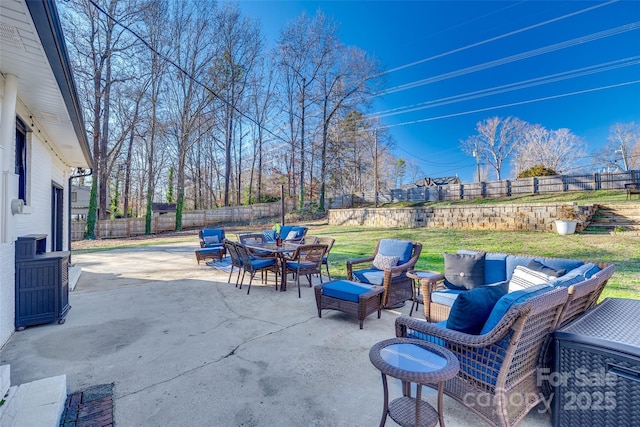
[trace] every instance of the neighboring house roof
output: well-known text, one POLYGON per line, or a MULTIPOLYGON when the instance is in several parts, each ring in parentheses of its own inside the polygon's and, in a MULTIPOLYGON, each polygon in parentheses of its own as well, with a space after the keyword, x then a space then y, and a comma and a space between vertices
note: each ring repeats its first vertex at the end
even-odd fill
POLYGON ((29 110, 33 117, 29 119, 49 136, 48 141, 71 167, 92 168, 92 162, 81 107, 77 93, 60 23, 54 0, 20 0, 16 1, 0 1, 0 20, 2 24, 0 58, 1 73, 16 75, 18 79, 18 91, 20 99, 29 110))
POLYGON ((434 178, 426 177, 422 180, 416 182, 416 186, 420 187, 427 186, 435 186, 453 184, 460 184, 461 182, 458 176, 454 176, 450 177, 446 177, 434 178))

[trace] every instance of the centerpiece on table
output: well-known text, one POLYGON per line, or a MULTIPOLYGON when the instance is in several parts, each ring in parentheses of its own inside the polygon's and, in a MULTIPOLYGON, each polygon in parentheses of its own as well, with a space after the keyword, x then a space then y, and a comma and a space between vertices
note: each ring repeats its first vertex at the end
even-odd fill
POLYGON ((281 228, 281 227, 280 223, 276 223, 272 228, 273 229, 275 233, 275 237, 276 245, 278 246, 282 246, 282 238, 280 234, 281 228))

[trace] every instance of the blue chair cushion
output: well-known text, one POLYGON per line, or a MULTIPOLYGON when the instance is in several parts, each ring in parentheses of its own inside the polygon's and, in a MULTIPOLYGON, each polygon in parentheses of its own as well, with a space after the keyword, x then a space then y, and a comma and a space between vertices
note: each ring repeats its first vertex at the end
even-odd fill
POLYGON ((364 269, 362 270, 357 270, 352 272, 356 280, 360 282, 365 283, 376 285, 383 285, 384 281, 384 271, 375 269, 364 269))
POLYGON ((381 239, 378 248, 378 253, 387 256, 395 256, 399 257, 398 265, 404 264, 410 260, 413 250, 413 243, 409 241, 392 239, 381 239))
MULTIPOLYGON (((438 337, 431 336, 421 332, 413 330, 409 330, 407 334, 407 338, 419 339, 434 343, 441 346, 446 347, 446 341, 438 337)), ((438 326, 446 329, 446 326, 447 320, 435 323, 438 326)))
POLYGON ((477 335, 480 331, 485 323, 497 301, 507 292, 506 281, 501 283, 479 287, 468 291, 461 292, 455 300, 452 306, 446 325, 448 329, 456 330, 464 333, 477 335))
POLYGON ((554 287, 546 284, 532 286, 521 290, 508 293, 501 297, 495 305, 480 332, 480 334, 485 334, 492 330, 500 321, 510 308, 514 305, 524 302, 533 297, 554 289, 554 287))
POLYGON ((432 302, 451 307, 454 303, 460 293, 468 292, 465 290, 445 289, 447 290, 438 290, 431 293, 431 300, 432 302))
POLYGON ((208 247, 200 248, 198 249, 199 253, 204 254, 211 254, 218 253, 222 250, 222 246, 218 247, 208 247))
POLYGON ((275 264, 276 260, 275 259, 255 258, 256 259, 252 259, 251 263, 254 269, 258 270, 261 269, 266 268, 275 264))
POLYGON ((344 280, 340 280, 336 281, 330 282, 323 286, 322 291, 323 295, 343 300, 355 302, 359 302, 359 295, 368 291, 375 287, 374 285, 370 285, 344 280))
POLYGON ((201 237, 204 243, 204 247, 223 247, 223 241, 225 238, 225 234, 223 229, 205 228, 201 230, 201 237))

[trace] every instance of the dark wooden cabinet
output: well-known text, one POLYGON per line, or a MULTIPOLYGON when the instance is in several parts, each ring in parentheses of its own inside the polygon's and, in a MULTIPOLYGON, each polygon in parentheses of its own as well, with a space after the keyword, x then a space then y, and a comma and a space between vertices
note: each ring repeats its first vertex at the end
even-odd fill
POLYGON ((70 308, 69 303, 69 282, 68 278, 69 252, 42 252, 46 247, 46 235, 31 235, 19 237, 16 243, 15 280, 16 301, 15 310, 15 328, 20 330, 27 326, 35 325, 53 322, 64 323, 65 317, 70 308))

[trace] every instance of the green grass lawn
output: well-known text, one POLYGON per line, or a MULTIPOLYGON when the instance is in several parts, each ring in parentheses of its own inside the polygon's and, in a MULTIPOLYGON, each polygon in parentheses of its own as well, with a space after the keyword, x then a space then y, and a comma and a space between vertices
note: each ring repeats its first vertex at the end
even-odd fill
POLYGON ((616 271, 604 290, 602 297, 616 297, 640 299, 640 238, 630 234, 620 233, 613 235, 576 234, 563 236, 554 233, 502 231, 458 230, 439 230, 388 228, 382 229, 357 227, 323 226, 310 226, 308 234, 333 237, 337 240, 330 254, 330 266, 332 277, 346 278, 346 260, 371 255, 379 238, 395 238, 413 240, 422 243, 423 248, 416 268, 443 271, 443 252, 454 252, 460 249, 473 249, 483 251, 578 259, 593 261, 610 262, 616 264, 616 271))

